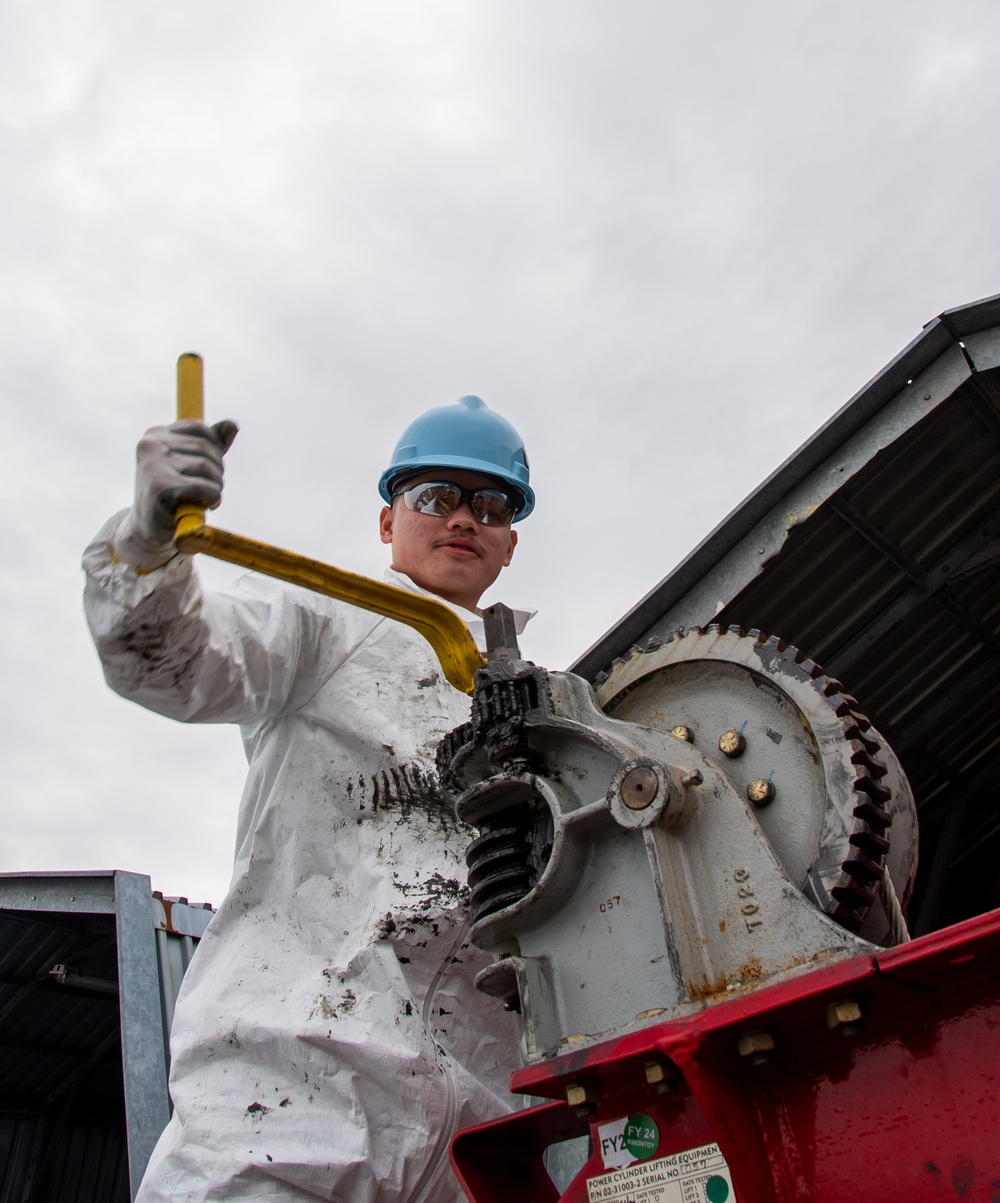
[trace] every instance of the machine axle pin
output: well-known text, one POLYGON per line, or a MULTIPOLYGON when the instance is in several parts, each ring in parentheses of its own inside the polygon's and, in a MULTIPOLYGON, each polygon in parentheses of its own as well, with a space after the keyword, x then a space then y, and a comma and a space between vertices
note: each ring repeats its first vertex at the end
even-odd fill
POLYGON ((656 774, 650 767, 636 766, 629 770, 622 779, 619 789, 619 795, 622 802, 629 809, 635 811, 647 809, 656 798, 659 790, 659 782, 656 774))

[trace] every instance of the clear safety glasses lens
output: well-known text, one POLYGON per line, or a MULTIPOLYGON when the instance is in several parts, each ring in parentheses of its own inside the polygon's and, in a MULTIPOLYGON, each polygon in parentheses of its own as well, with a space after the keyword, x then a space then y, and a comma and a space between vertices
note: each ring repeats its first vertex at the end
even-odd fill
POLYGON ((463 499, 467 500, 476 519, 483 525, 509 525, 517 511, 517 499, 501 490, 487 487, 467 490, 451 482, 423 482, 411 488, 399 490, 395 495, 402 496, 407 508, 427 515, 446 517, 460 507, 463 499))

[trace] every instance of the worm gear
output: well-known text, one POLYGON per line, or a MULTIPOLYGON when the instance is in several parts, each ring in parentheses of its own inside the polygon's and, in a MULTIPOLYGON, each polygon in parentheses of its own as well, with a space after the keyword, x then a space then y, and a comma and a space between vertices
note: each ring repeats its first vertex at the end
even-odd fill
POLYGON ((909 900, 916 868, 916 813, 910 789, 897 758, 859 710, 856 700, 797 649, 759 631, 711 626, 676 632, 666 643, 654 638, 645 648, 636 647, 598 678, 595 696, 608 716, 686 737, 721 769, 743 795, 756 804, 755 815, 790 879, 822 910, 850 930, 875 943, 892 943, 891 897, 884 907, 872 905, 885 889, 884 869, 903 908, 909 900))
POLYGON ((673 1017, 844 958, 869 955, 874 943, 891 944, 907 938, 896 895, 906 899, 915 863, 914 807, 900 766, 848 694, 795 649, 758 633, 713 627, 680 632, 666 644, 656 640, 615 663, 595 693, 582 677, 531 666, 505 643, 478 674, 470 722, 452 732, 439 748, 439 777, 461 820, 480 832, 468 850, 473 943, 497 957, 477 978, 477 985, 523 1016, 525 1057, 531 1061, 673 1017))

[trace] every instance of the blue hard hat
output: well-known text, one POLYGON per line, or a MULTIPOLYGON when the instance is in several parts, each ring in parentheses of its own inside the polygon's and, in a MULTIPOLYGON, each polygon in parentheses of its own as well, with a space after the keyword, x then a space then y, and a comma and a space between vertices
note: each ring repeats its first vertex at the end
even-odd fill
POLYGON ((382 473, 379 483, 379 493, 387 503, 391 502, 394 487, 402 478, 429 468, 459 468, 499 478, 514 488, 525 500, 514 518, 515 522, 527 516, 534 508, 534 494, 529 485, 529 465, 522 440, 512 425, 498 414, 490 410, 479 397, 470 395, 459 398, 455 403, 434 408, 421 414, 405 429, 394 450, 389 467, 382 473))

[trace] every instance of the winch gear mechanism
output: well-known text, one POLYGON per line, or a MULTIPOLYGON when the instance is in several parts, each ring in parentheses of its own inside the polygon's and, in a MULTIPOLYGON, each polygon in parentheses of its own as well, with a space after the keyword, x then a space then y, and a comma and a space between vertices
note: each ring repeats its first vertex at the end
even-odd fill
POLYGON ((683 725, 695 743, 757 807, 755 815, 790 879, 820 908, 845 927, 880 945, 892 942, 884 895, 883 868, 903 909, 908 903, 916 871, 917 827, 914 802, 899 761, 839 681, 828 677, 796 648, 756 630, 715 626, 676 632, 668 641, 652 640, 644 647, 634 647, 597 678, 595 694, 604 712, 614 717, 669 732, 683 725), (758 802, 753 785, 770 785, 758 802))
POLYGON ((915 819, 912 798, 899 764, 844 689, 793 648, 757 633, 711 626, 655 641, 615 663, 594 692, 582 677, 547 671, 522 660, 512 636, 491 643, 490 663, 477 674, 471 721, 451 733, 438 750, 439 773, 460 817, 480 831, 468 850, 474 942, 498 958, 478 979, 481 988, 524 1013, 525 1054, 530 1061, 694 1009, 712 1000, 906 937, 898 908, 873 906, 881 893, 906 900, 915 868, 915 819))

